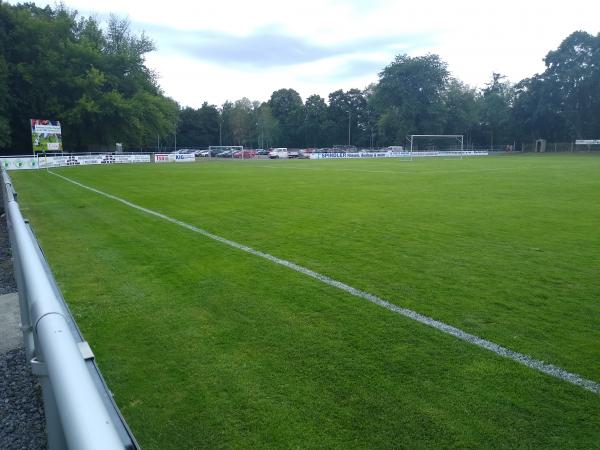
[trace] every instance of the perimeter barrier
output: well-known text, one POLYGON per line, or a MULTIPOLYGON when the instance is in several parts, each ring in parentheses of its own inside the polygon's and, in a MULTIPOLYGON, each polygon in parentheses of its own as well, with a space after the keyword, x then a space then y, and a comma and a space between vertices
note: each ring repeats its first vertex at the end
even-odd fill
POLYGON ((47 424, 48 445, 51 450, 65 449, 86 450, 139 449, 139 446, 121 414, 99 370, 90 347, 83 338, 64 300, 36 238, 29 224, 22 216, 12 182, 7 172, 2 168, 2 193, 13 258, 13 263, 19 294, 22 329, 26 353, 33 372, 40 380, 47 424))

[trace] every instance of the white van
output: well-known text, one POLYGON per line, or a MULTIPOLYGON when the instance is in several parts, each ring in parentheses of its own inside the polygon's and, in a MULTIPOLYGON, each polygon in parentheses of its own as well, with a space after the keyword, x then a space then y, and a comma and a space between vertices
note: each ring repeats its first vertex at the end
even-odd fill
POLYGON ((275 148, 270 151, 268 155, 270 159, 274 159, 287 158, 289 157, 288 150, 287 148, 275 148))

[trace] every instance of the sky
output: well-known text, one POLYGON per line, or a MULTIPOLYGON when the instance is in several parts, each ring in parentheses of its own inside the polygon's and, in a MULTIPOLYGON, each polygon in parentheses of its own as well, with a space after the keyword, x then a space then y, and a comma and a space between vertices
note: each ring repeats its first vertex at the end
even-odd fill
MULTIPOLYGON (((378 74, 399 54, 418 56, 433 52, 446 61, 452 75, 474 87, 483 87, 497 71, 514 83, 544 70, 543 57, 573 31, 583 30, 595 35, 600 32, 600 1, 574 0, 567 2, 553 0, 453 1, 321 0, 212 0, 152 2, 147 0, 64 0, 65 5, 85 16, 93 15, 102 20, 112 13, 129 19, 134 32, 144 32, 155 42, 157 50, 146 55, 146 64, 157 73, 164 93, 184 106, 199 107, 203 102, 218 105, 245 97, 251 100, 267 101, 273 91, 283 88, 294 88, 304 99, 315 93, 327 99, 329 93, 339 89, 364 88, 378 80, 378 74)), ((39 7, 55 2, 35 1, 39 7)))

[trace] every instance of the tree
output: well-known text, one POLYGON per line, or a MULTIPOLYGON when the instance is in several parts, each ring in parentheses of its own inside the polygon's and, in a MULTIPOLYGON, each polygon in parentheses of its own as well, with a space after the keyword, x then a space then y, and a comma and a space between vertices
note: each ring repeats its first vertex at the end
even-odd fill
POLYGON ((546 69, 543 75, 544 80, 551 86, 553 95, 560 94, 562 114, 568 128, 566 135, 575 138, 596 137, 600 136, 600 98, 598 94, 600 90, 600 33, 595 37, 583 31, 577 31, 568 36, 561 44, 557 50, 549 52, 545 59, 546 69))
POLYGON ((327 119, 327 114, 328 108, 324 99, 318 95, 311 95, 306 100, 304 107, 305 112, 304 133, 304 141, 306 146, 311 147, 316 147, 322 144, 325 140, 324 124, 327 119))
POLYGON ((300 96, 294 89, 281 89, 272 93, 269 103, 273 116, 278 122, 280 131, 279 135, 280 145, 291 147, 300 147, 302 144, 302 133, 304 118, 304 106, 300 96))
POLYGON ((450 79, 445 95, 445 100, 447 113, 446 118, 446 123, 444 129, 444 134, 461 134, 466 136, 468 142, 476 131, 479 124, 479 107, 477 97, 477 91, 456 79, 450 79))
POLYGON ((257 117, 258 147, 263 149, 273 147, 279 134, 279 125, 272 113, 271 108, 268 103, 262 103, 257 109, 257 117))
POLYGON ((505 80, 506 77, 497 73, 493 73, 491 82, 487 84, 483 90, 480 98, 481 118, 481 127, 484 134, 489 136, 490 147, 493 148, 494 143, 507 143, 513 141, 515 135, 511 135, 511 110, 514 94, 513 86, 505 80))
POLYGON ((444 95, 448 86, 449 74, 446 63, 442 61, 438 55, 430 55, 415 57, 400 55, 379 74, 379 82, 375 90, 374 105, 380 114, 379 127, 383 139, 390 144, 404 142, 405 136, 409 134, 439 134, 443 132, 446 119, 446 108, 444 100, 444 95))
POLYGON ((105 32, 94 18, 83 18, 63 6, 39 8, 31 3, 13 6, 0 3, 0 106, 0 148, 23 152, 31 150, 29 118, 44 118, 61 120, 64 146, 68 151, 114 148, 115 142, 123 142, 126 147, 140 147, 156 141, 157 136, 165 137, 174 135, 178 112, 177 104, 162 94, 153 73, 144 65, 144 55, 154 48, 152 41, 143 34, 139 36, 131 32, 129 21, 110 17, 105 32))
POLYGON ((233 144, 238 145, 243 145, 247 147, 252 146, 252 143, 256 142, 256 123, 254 110, 254 106, 248 98, 244 97, 234 103, 231 115, 231 125, 233 141, 233 144))
POLYGON ((348 128, 351 106, 349 97, 344 91, 340 89, 329 94, 329 101, 327 130, 328 139, 330 144, 348 144, 348 128))

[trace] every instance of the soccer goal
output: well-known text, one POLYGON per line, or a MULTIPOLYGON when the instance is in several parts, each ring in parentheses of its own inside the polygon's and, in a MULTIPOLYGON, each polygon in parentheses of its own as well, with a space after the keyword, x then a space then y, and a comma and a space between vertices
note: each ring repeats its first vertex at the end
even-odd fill
POLYGON ((447 156, 463 158, 464 152, 464 135, 409 135, 407 138, 407 145, 412 161, 413 156, 417 157, 426 156, 447 156))

